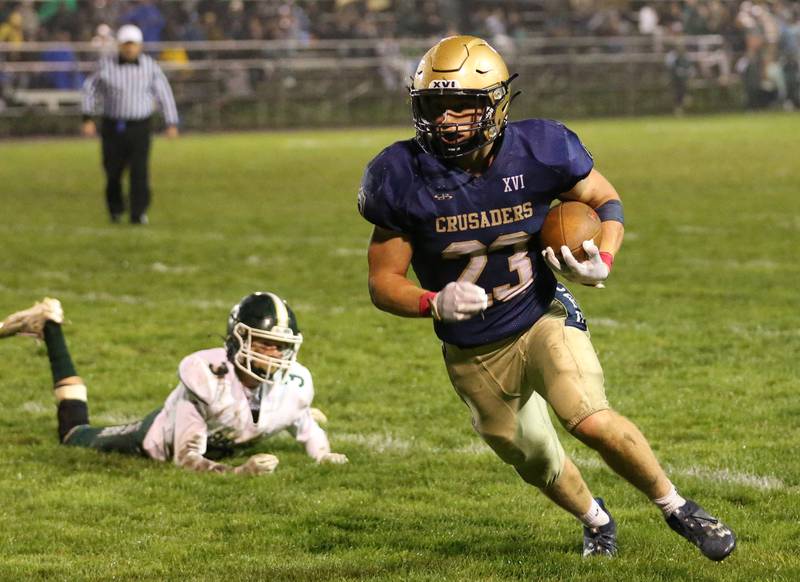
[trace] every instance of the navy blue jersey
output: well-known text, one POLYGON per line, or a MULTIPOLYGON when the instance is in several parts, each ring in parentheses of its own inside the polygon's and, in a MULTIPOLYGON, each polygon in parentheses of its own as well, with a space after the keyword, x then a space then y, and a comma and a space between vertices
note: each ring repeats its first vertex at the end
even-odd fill
POLYGON ((453 323, 435 322, 436 333, 443 341, 464 347, 480 345, 505 338, 530 327, 547 309, 554 296, 556 279, 540 255, 538 234, 552 201, 589 174, 593 166, 592 157, 574 133, 557 121, 533 119, 508 124, 494 162, 484 174, 477 177, 425 153, 414 140, 400 141, 385 149, 367 167, 359 194, 359 210, 368 221, 382 228, 407 235, 413 247, 412 266, 423 288, 437 292, 453 280, 469 281, 481 286, 489 296, 489 306, 484 313, 465 321, 453 323))

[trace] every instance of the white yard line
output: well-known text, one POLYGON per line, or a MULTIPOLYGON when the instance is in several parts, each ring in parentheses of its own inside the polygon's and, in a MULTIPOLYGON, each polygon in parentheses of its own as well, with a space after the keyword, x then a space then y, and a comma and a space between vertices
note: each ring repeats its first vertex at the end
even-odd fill
MULTIPOLYGON (((418 451, 428 454, 451 453, 470 455, 493 455, 491 449, 481 441, 476 440, 465 446, 453 448, 437 447, 418 439, 408 439, 387 433, 356 434, 333 432, 330 439, 335 443, 346 443, 364 447, 375 453, 393 453, 402 454, 418 451)), ((725 469, 714 469, 698 466, 679 467, 667 465, 666 470, 670 476, 695 478, 703 481, 738 485, 764 491, 793 489, 778 477, 769 475, 765 476, 725 469)), ((570 455, 579 467, 611 471, 599 458, 581 455, 570 455)))
POLYGON ((746 261, 724 260, 723 261, 700 258, 689 258, 684 259, 685 264, 695 267, 705 269, 712 267, 735 271, 790 271, 795 268, 793 263, 786 261, 780 262, 765 258, 746 261))
POLYGON ((106 413, 94 415, 91 416, 91 423, 99 426, 110 425, 118 425, 129 424, 141 420, 142 416, 138 416, 134 415, 115 412, 106 412, 106 413))
MULTIPOLYGON (((173 229, 159 230, 153 227, 146 230, 135 229, 141 240, 148 244, 153 244, 161 241, 172 244, 178 241, 185 244, 196 242, 215 242, 226 241, 228 234, 221 232, 209 232, 183 231, 177 235, 173 229)), ((49 225, 4 225, 3 229, 4 233, 19 233, 25 236, 59 236, 63 234, 63 229, 57 226, 49 225)), ((120 238, 120 233, 129 234, 129 228, 108 225, 108 227, 76 227, 71 229, 69 234, 73 237, 84 236, 89 238, 108 237, 120 238)), ((260 231, 241 234, 237 234, 237 239, 240 243, 261 244, 266 248, 271 248, 275 244, 286 244, 285 235, 278 233, 260 231)), ((304 234, 303 243, 305 247, 318 246, 324 251, 329 249, 331 241, 329 236, 304 234)), ((366 244, 364 236, 354 234, 346 240, 355 247, 366 244)), ((275 256, 271 254, 270 261, 275 256)))
POLYGON ((151 264, 151 269, 155 272, 162 273, 179 274, 177 275, 191 274, 197 272, 200 268, 196 265, 168 265, 161 262, 155 262, 151 264))
MULTIPOLYGON (((143 305, 149 303, 141 297, 123 294, 118 295, 102 292, 96 292, 80 293, 52 291, 51 289, 50 294, 57 298, 69 298, 92 303, 96 302, 105 303, 118 303, 132 305, 143 305)), ((47 294, 44 290, 40 290, 38 294, 43 295, 47 294)))
MULTIPOLYGON (((460 447, 443 447, 435 446, 421 439, 407 438, 387 432, 357 434, 359 433, 333 432, 330 437, 334 444, 348 444, 362 447, 375 454, 394 454, 403 455, 415 452, 420 452, 432 455, 446 453, 453 453, 465 455, 493 455, 491 449, 477 438, 460 447)), ((674 466, 666 466, 667 473, 672 477, 689 477, 708 482, 737 485, 763 491, 785 491, 798 489, 787 485, 781 478, 770 475, 759 475, 727 469, 715 469, 699 466, 678 467, 674 466)), ((139 418, 121 412, 109 411, 94 417, 98 425, 126 424, 139 418)), ((574 454, 570 456, 580 468, 611 471, 602 461, 594 456, 578 455, 574 454)), ((53 410, 52 404, 45 404, 40 401, 26 401, 18 408, 21 412, 37 416, 53 410)), ((277 436, 279 439, 288 437, 277 436)))
MULTIPOLYGON (((149 305, 164 304, 162 300, 151 300, 138 296, 123 294, 115 294, 103 292, 90 292, 80 293, 71 291, 59 290, 55 288, 34 288, 25 290, 31 298, 49 296, 65 300, 79 301, 91 303, 112 303, 134 305, 149 305)), ((179 299, 180 304, 206 310, 219 310, 228 311, 234 303, 220 300, 188 299, 179 299)), ((19 291, 0 284, 0 290, 18 293, 19 291)))
POLYGON ((366 246, 362 247, 355 248, 339 247, 335 248, 329 253, 334 256, 345 257, 359 257, 363 256, 366 257, 366 246))
MULTIPOLYGON (((679 467, 666 464, 665 470, 670 476, 689 477, 696 478, 704 481, 725 483, 746 486, 761 490, 788 490, 789 486, 780 478, 773 476, 761 476, 748 473, 733 471, 729 469, 712 469, 699 466, 679 467)), ((596 469, 602 469, 609 470, 606 464, 596 457, 586 457, 582 455, 570 455, 578 466, 596 469)))
POLYGON ((761 324, 754 325, 730 324, 727 329, 733 334, 747 338, 758 337, 770 338, 795 337, 800 337, 800 329, 787 329, 781 330, 759 325, 761 324))
POLYGON ((379 453, 384 453, 388 452, 397 453, 404 453, 421 448, 427 452, 432 452, 432 449, 415 440, 410 440, 395 436, 388 433, 370 433, 364 434, 342 433, 343 434, 336 433, 335 442, 345 442, 365 447, 374 452, 379 453))
POLYGON ((47 413, 53 413, 54 409, 53 405, 46 405, 41 402, 35 401, 27 401, 22 404, 20 408, 24 412, 37 415, 47 413))
POLYGON ((685 224, 681 225, 677 225, 675 228, 676 231, 681 234, 687 234, 691 235, 698 234, 702 235, 707 234, 714 234, 719 232, 719 228, 713 228, 703 225, 696 225, 685 224))
POLYGON ((728 469, 709 469, 701 467, 691 467, 679 469, 671 472, 685 476, 698 478, 702 480, 727 483, 746 486, 761 490, 782 490, 790 488, 779 478, 772 476, 762 476, 732 471, 728 469))

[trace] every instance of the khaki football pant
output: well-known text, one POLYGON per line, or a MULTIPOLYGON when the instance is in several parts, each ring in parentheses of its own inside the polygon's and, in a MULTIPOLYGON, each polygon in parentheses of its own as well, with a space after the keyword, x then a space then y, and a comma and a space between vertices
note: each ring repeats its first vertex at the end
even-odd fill
POLYGON ((570 432, 584 419, 595 412, 610 408, 605 395, 603 372, 587 332, 565 324, 567 313, 561 302, 553 301, 548 312, 529 329, 521 334, 494 343, 472 348, 462 348, 446 343, 443 349, 447 370, 455 390, 470 409, 475 430, 503 461, 513 466, 525 481, 540 488, 549 486, 556 481, 563 467, 565 455, 549 416, 547 404, 551 406, 563 426, 570 432))

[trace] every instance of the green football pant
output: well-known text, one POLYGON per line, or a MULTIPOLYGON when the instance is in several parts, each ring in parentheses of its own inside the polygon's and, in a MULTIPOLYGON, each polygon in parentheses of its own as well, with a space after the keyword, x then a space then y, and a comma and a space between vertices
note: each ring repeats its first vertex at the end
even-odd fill
POLYGON ((63 444, 70 446, 75 446, 89 448, 105 452, 114 452, 142 456, 147 456, 143 448, 143 442, 147 433, 161 409, 160 408, 148 414, 143 420, 127 424, 104 427, 93 427, 89 425, 81 425, 74 428, 66 437, 63 444))

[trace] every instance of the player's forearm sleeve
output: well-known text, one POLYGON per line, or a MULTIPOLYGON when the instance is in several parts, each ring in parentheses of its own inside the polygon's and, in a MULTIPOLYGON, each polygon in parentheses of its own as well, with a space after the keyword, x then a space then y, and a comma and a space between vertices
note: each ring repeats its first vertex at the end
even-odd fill
POLYGON ((317 425, 310 438, 304 443, 307 454, 314 459, 318 461, 331 451, 330 445, 326 433, 317 425))
POLYGON ((318 461, 325 455, 330 452, 330 445, 326 433, 314 420, 311 415, 310 409, 306 409, 301 417, 295 424, 291 432, 293 432, 297 441, 303 444, 308 455, 318 461))
POLYGON ((232 466, 216 462, 203 456, 190 448, 186 448, 176 452, 176 464, 187 469, 199 472, 208 472, 225 473, 235 471, 232 466))
POLYGON ((203 472, 216 472, 220 473, 233 471, 233 467, 204 458, 207 446, 207 426, 205 420, 196 407, 192 402, 186 400, 178 403, 175 414, 174 461, 177 465, 191 470, 203 472))

